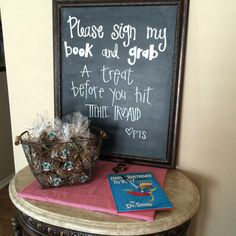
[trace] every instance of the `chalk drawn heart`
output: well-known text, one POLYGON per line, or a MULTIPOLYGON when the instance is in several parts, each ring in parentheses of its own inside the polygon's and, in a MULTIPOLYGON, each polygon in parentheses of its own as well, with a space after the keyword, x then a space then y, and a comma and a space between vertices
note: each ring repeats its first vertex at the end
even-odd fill
POLYGON ((132 128, 134 127, 129 127, 131 128, 126 128, 125 130, 128 135, 131 135, 132 134, 134 129, 132 128))

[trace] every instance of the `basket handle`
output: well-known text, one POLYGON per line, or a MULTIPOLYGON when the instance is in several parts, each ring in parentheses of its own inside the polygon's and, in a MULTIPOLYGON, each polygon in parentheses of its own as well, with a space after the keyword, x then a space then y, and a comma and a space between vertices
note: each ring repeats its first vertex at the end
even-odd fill
POLYGON ((25 131, 18 136, 16 136, 15 141, 15 143, 13 144, 17 145, 22 144, 22 136, 27 133, 28 137, 29 136, 29 132, 27 131, 25 131))
POLYGON ((105 139, 109 138, 108 137, 108 134, 103 130, 100 128, 93 126, 89 127, 94 131, 95 131, 98 136, 100 136, 100 138, 105 139))
MULTIPOLYGON (((95 127, 91 127, 94 129, 99 133, 99 136, 103 139, 107 139, 108 137, 107 133, 103 130, 99 128, 95 127)), ((23 140, 22 142, 22 137, 25 133, 26 134, 29 136, 29 132, 27 131, 25 131, 18 136, 16 136, 15 141, 15 145, 17 145, 22 144, 23 140)))
POLYGON ((100 137, 103 139, 107 139, 108 138, 108 134, 103 130, 100 130, 100 137))

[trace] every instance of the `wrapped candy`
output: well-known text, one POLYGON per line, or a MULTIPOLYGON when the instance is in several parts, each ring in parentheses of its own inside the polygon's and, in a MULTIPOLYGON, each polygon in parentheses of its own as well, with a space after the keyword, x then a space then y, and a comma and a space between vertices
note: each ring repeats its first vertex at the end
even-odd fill
POLYGON ((47 112, 42 115, 38 114, 31 127, 26 131, 17 137, 16 144, 20 144, 21 142, 26 157, 34 175, 42 187, 43 188, 55 187, 76 184, 80 184, 88 181, 91 179, 95 162, 99 155, 102 139, 106 137, 105 132, 98 128, 89 128, 90 123, 87 117, 78 112, 75 112, 66 116, 62 119, 56 118, 52 122, 48 120, 47 112))
POLYGON ((29 136, 27 137, 32 141, 36 141, 49 142, 57 140, 65 141, 69 141, 75 139, 84 139, 89 138, 90 134, 89 126, 90 122, 86 116, 84 116, 79 112, 75 112, 65 116, 62 120, 56 117, 53 122, 49 121, 46 111, 44 114, 37 114, 37 115, 33 122, 32 127, 28 128, 28 132, 29 136))

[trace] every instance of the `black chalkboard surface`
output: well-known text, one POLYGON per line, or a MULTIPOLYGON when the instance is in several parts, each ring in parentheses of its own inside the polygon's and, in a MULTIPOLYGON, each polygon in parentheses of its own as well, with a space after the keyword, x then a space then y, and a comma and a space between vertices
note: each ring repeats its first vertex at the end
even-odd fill
POLYGON ((92 125, 100 127, 108 133, 109 139, 103 143, 101 158, 108 160, 127 161, 149 165, 153 165, 169 167, 174 167, 176 159, 177 133, 178 129, 184 58, 188 4, 187 0, 142 2, 138 1, 126 2, 114 2, 68 1, 54 0, 54 49, 55 83, 55 115, 62 117, 72 112, 79 111, 90 118, 92 125))

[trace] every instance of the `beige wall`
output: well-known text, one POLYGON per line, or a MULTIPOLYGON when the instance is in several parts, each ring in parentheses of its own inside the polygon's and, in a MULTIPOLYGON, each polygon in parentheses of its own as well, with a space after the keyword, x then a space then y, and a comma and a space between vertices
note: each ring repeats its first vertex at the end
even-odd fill
MULTIPOLYGON (((236 35, 236 2, 232 0, 223 1, 215 0, 191 0, 190 11, 188 40, 182 120, 178 168, 184 170, 196 183, 200 189, 202 201, 200 210, 194 219, 189 235, 194 236, 236 236, 236 225, 233 220, 236 213, 236 186, 235 182, 236 176, 235 168, 236 162, 235 158, 236 148, 236 108, 235 104, 236 96, 236 45, 235 41, 236 35)), ((47 109, 53 117, 53 71, 52 16, 51 1, 45 0, 1 0, 1 7, 4 31, 11 112, 13 137, 21 132, 26 124, 30 124, 36 113, 47 109)), ((20 147, 14 147, 16 171, 27 165, 20 147)))
POLYGON ((4 72, 0 72, 0 151, 1 149, 0 158, 0 188, 7 183, 8 179, 14 172, 14 163, 13 156, 12 143, 11 132, 10 115, 9 110, 8 95, 7 82, 6 73, 4 72))
POLYGON ((234 0, 226 1, 198 1, 191 1, 189 21, 188 48, 186 62, 184 94, 183 100, 182 121, 178 167, 186 171, 197 184, 201 192, 201 208, 194 222, 190 235, 203 236, 232 236, 236 235, 236 226, 234 217, 236 216, 236 126, 236 76, 236 3, 234 0))
MULTIPOLYGON (((46 110, 53 116, 53 65, 52 32, 52 16, 51 1, 45 0, 1 0, 1 12, 3 24, 3 29, 5 48, 5 52, 9 90, 12 128, 12 132, 13 138, 24 130, 25 125, 31 125, 33 119, 38 112, 42 112, 46 110)), ((15 165, 17 171, 27 164, 20 147, 14 147, 15 165)))

